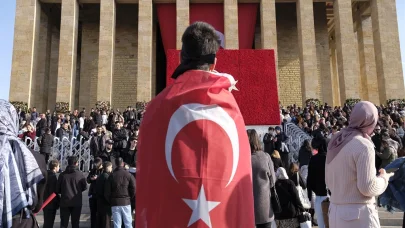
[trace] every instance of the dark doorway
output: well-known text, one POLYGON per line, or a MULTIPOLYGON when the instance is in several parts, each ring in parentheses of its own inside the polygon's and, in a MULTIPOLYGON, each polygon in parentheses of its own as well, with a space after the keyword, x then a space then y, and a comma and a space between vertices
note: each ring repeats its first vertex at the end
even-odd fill
POLYGON ((162 38, 159 24, 157 22, 156 43, 156 95, 160 93, 166 86, 166 57, 162 38))

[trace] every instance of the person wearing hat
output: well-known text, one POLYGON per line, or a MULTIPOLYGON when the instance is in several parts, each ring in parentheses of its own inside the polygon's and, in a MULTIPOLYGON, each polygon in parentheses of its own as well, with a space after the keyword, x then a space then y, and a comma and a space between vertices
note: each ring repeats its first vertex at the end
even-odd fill
POLYGON ((115 158, 118 158, 119 156, 119 152, 114 151, 113 147, 114 141, 110 139, 106 140, 106 146, 102 153, 101 153, 99 157, 101 158, 103 162, 104 162, 108 161, 112 163, 113 167, 114 170, 115 168, 115 158))

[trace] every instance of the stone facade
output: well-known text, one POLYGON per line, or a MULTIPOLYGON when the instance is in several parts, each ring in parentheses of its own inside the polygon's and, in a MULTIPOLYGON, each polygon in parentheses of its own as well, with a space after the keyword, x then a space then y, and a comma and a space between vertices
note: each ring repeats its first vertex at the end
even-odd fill
POLYGON ((137 63, 138 61, 138 24, 137 20, 138 16, 138 5, 117 5, 117 13, 116 17, 117 21, 116 30, 115 55, 114 68, 114 73, 112 87, 112 108, 122 108, 129 106, 134 106, 137 99, 138 67, 137 63))
MULTIPOLYGON (((161 80, 162 75, 157 75, 156 61, 163 52, 157 50, 159 27, 152 0, 129 1, 127 5, 119 1, 100 0, 93 4, 87 4, 80 0, 54 0, 50 1, 34 0, 17 0, 14 45, 10 92, 10 101, 26 102, 30 107, 36 106, 41 112, 47 109, 54 110, 56 103, 67 105, 70 110, 95 107, 97 102, 109 102, 113 108, 122 109, 139 101, 148 101, 158 92, 156 83, 161 80)), ((317 98, 332 105, 340 105, 348 98, 359 98, 378 103, 385 103, 388 98, 405 98, 396 14, 394 1, 362 0, 363 1, 341 0, 327 3, 317 0, 298 0, 294 3, 276 0, 266 0, 259 3, 254 43, 255 49, 275 49, 280 103, 285 105, 294 104, 301 105, 307 98, 317 98)), ((224 0, 225 49, 239 49, 238 28, 238 0, 224 0)), ((176 3, 176 25, 177 49, 181 48, 181 35, 189 23, 189 0, 167 0, 166 3, 176 3)))
MULTIPOLYGON (((79 94, 75 95, 79 97, 79 103, 78 107, 83 108, 90 109, 91 107, 95 107, 97 100, 98 73, 99 53, 99 30, 100 26, 99 20, 100 16, 100 7, 97 5, 86 5, 81 11, 81 46, 80 57, 79 94)), ((107 89, 104 93, 108 93, 107 89)))

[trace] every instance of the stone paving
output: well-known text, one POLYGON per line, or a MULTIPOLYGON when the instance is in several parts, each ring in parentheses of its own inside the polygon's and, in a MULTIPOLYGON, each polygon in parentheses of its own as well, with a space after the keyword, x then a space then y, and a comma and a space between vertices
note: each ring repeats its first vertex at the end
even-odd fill
MULTIPOLYGON (((379 212, 380 219, 382 227, 383 228, 401 228, 402 226, 403 213, 396 213, 392 214, 383 210, 384 209, 380 209, 379 212)), ((86 191, 82 193, 83 199, 83 201, 82 214, 80 218, 81 222, 80 223, 80 228, 90 228, 90 211, 88 199, 87 195, 87 191, 86 191)), ((41 211, 37 216, 37 220, 40 226, 41 228, 43 224, 43 214, 41 211)), ((60 222, 59 211, 58 209, 57 214, 54 226, 55 228, 60 227, 60 222)))

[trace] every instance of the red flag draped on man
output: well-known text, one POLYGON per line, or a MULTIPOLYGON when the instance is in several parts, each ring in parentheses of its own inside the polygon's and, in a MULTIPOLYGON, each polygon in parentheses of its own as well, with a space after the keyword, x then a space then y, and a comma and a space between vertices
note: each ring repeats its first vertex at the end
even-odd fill
POLYGON ((136 207, 136 228, 186 227, 201 228, 249 228, 254 227, 253 196, 252 186, 250 148, 243 119, 237 104, 231 92, 236 83, 232 76, 215 72, 215 54, 219 47, 218 38, 211 25, 201 22, 196 22, 188 27, 182 37, 181 63, 172 76, 176 79, 175 83, 164 90, 148 105, 141 126, 138 145, 136 207))

